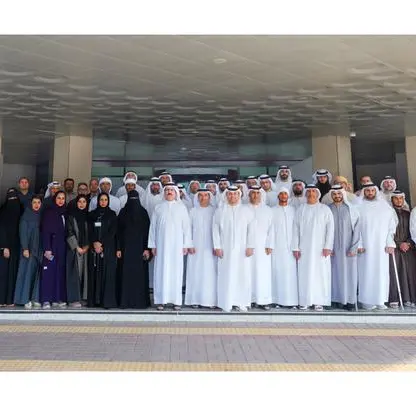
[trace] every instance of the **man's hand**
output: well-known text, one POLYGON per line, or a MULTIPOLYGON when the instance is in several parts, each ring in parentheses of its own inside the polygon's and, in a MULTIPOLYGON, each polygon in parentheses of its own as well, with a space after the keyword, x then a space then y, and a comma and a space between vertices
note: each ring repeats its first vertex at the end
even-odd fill
POLYGON ((187 255, 188 251, 188 248, 183 248, 183 254, 184 256, 187 255))
POLYGON ((331 255, 332 251, 333 250, 327 249, 323 249, 322 254, 325 257, 327 257, 331 255))
POLYGON ((358 248, 357 253, 360 254, 364 254, 365 253, 365 249, 363 248, 358 248))
POLYGON ((405 253, 410 249, 410 244, 406 242, 404 242, 400 244, 400 250, 405 253))
POLYGON ((3 253, 4 258, 8 259, 9 257, 10 259, 10 250, 8 248, 4 248, 3 253))
POLYGON ((188 250, 188 254, 194 255, 196 253, 196 249, 194 248, 189 248, 188 250))
POLYGON ((347 252, 347 257, 353 257, 357 255, 357 253, 352 251, 348 251, 350 252, 347 252))
POLYGON ((301 252, 299 251, 293 251, 293 254, 296 260, 299 260, 301 256, 301 252))
POLYGON ((80 254, 81 255, 85 253, 83 248, 79 247, 76 248, 76 249, 79 255, 80 254))
POLYGON ((146 260, 148 260, 150 257, 150 251, 148 250, 144 250, 143 254, 143 258, 146 260))
POLYGON ((122 255, 122 254, 121 250, 117 250, 116 255, 118 259, 121 259, 122 255))
POLYGON ((394 252, 395 248, 391 247, 386 247, 385 250, 386 253, 390 255, 390 254, 394 254, 394 252))
POLYGON ((24 251, 23 249, 23 255, 25 258, 29 258, 30 254, 29 250, 25 249, 24 251))
POLYGON ((220 257, 218 258, 223 258, 223 250, 221 249, 215 249, 215 256, 220 257))
POLYGON ((251 257, 254 253, 254 249, 252 248, 247 248, 246 251, 246 257, 251 257))
POLYGON ((269 248, 267 248, 265 249, 266 255, 268 255, 272 254, 273 249, 269 248))
POLYGON ((156 257, 157 253, 157 249, 156 248, 152 248, 151 251, 153 256, 156 257))

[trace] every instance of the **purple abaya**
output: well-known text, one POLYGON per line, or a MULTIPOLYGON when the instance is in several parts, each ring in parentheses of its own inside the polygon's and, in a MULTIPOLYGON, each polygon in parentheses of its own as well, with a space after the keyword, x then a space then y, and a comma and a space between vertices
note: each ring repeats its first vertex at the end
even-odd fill
POLYGON ((51 251, 54 257, 51 262, 43 256, 42 271, 40 282, 40 301, 43 303, 47 302, 52 303, 66 302, 66 249, 65 226, 65 210, 59 207, 54 203, 45 210, 42 218, 41 229, 41 235, 44 252, 51 251))

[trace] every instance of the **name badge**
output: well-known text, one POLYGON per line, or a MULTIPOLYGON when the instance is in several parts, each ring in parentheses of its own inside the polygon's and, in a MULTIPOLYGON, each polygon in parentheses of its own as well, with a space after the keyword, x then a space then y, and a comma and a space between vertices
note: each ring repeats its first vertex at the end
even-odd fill
POLYGON ((96 227, 101 227, 102 225, 102 223, 100 222, 95 222, 94 225, 96 227))

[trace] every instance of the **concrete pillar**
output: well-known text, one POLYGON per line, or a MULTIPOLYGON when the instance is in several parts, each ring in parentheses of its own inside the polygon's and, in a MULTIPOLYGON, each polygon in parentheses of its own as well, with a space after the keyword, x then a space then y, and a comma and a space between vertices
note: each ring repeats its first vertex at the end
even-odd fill
POLYGON ((314 172, 318 169, 326 169, 330 171, 333 176, 340 175, 345 176, 349 182, 353 184, 353 172, 352 157, 350 137, 348 129, 344 127, 343 129, 336 129, 332 134, 327 131, 320 129, 313 131, 312 140, 312 161, 314 172))
POLYGON ((416 134, 413 136, 405 136, 406 159, 408 178, 409 189, 410 195, 410 199, 409 201, 411 206, 416 206, 416 134))
POLYGON ((62 182, 69 177, 74 179, 76 184, 80 182, 87 182, 91 179, 92 159, 93 135, 91 126, 64 126, 64 127, 57 125, 57 135, 54 141, 53 156, 53 175, 52 179, 62 182))
POLYGON ((2 191, 2 187, 3 169, 4 160, 3 153, 3 124, 1 118, 0 121, 0 191, 2 191))

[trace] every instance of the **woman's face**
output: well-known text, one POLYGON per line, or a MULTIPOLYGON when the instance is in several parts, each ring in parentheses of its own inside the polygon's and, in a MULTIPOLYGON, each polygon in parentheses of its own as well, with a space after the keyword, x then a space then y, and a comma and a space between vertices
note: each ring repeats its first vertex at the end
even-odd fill
POLYGON ((56 205, 60 207, 61 207, 65 205, 65 194, 63 193, 59 193, 56 198, 56 205))
POLYGON ((31 203, 32 207, 32 210, 36 212, 40 210, 41 206, 42 203, 40 199, 33 199, 31 203))
POLYGON ((102 208, 106 208, 108 206, 109 200, 108 202, 108 198, 105 194, 104 196, 101 196, 99 202, 99 206, 102 208))
POLYGON ((77 201, 77 205, 78 209, 83 210, 85 210, 87 206, 87 202, 85 198, 81 198, 77 201))

